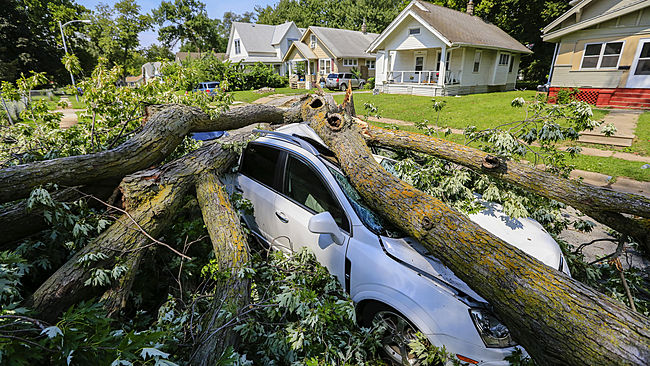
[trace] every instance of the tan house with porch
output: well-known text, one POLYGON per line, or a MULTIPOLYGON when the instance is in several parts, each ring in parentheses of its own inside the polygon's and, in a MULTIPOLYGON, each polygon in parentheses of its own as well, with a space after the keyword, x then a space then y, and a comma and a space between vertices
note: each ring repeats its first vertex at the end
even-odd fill
POLYGON ((650 0, 575 0, 570 3, 572 8, 543 29, 543 41, 557 43, 549 77, 550 85, 549 95, 552 99, 561 88, 580 88, 578 99, 600 106, 631 108, 650 108, 650 0))
POLYGON ((461 12, 429 3, 415 0, 410 3, 386 29, 371 43, 366 52, 376 54, 376 87, 386 93, 437 96, 467 94, 511 90, 515 88, 521 56, 532 52, 499 28, 473 15, 473 2, 469 0, 467 12, 461 12))
POLYGON ((311 88, 322 77, 326 77, 330 73, 350 72, 353 68, 358 69, 364 79, 375 76, 375 55, 366 51, 371 42, 377 38, 378 34, 349 30, 310 26, 298 41, 294 41, 282 60, 288 67, 291 86, 299 88, 311 88))

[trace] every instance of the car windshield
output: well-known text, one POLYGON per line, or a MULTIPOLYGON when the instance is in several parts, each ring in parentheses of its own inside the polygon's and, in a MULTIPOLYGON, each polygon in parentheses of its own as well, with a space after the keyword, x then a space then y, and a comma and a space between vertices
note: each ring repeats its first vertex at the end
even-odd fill
POLYGON ((375 234, 392 238, 401 238, 406 236, 402 232, 380 216, 371 210, 365 203, 363 199, 358 192, 352 185, 347 178, 341 171, 326 163, 328 168, 341 188, 352 207, 364 225, 375 234))

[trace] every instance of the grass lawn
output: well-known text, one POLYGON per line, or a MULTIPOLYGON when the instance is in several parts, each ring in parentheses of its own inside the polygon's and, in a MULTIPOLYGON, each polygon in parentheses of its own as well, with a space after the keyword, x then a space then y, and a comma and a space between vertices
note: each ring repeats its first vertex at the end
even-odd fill
MULTIPOLYGON (((525 110, 521 108, 514 108, 509 105, 514 98, 522 97, 528 101, 533 99, 536 91, 511 91, 507 92, 476 94, 457 97, 436 97, 435 100, 443 100, 447 103, 440 113, 439 126, 461 129, 474 124, 480 130, 494 127, 504 123, 522 120, 525 116, 525 110)), ((364 114, 363 103, 371 103, 379 108, 379 116, 411 122, 421 122, 426 119, 435 124, 436 114, 432 108, 431 97, 407 95, 384 94, 374 95, 368 93, 355 95, 355 104, 358 114, 364 114)), ((594 119, 601 120, 608 112, 602 110, 594 110, 594 119)), ((336 95, 335 100, 340 103, 343 99, 343 95, 336 95)))
MULTIPOLYGON (((574 158, 568 157, 567 160, 569 164, 575 165, 576 169, 600 173, 614 177, 626 177, 640 181, 650 181, 650 169, 640 169, 645 164, 641 162, 633 162, 621 159, 609 157, 598 157, 583 155, 579 155, 574 158)), ((465 144, 465 136, 457 134, 452 134, 445 136, 442 132, 439 137, 461 144, 465 144)), ((411 132, 422 132, 413 126, 399 126, 399 129, 411 132)), ((370 123, 382 127, 392 126, 390 124, 375 122, 370 123)), ((471 144, 468 146, 478 147, 478 144, 471 144)))
POLYGON ((68 96, 68 99, 73 109, 86 109, 87 107, 86 103, 85 103, 81 101, 77 101, 75 97, 73 96, 68 96))
POLYGON ((287 87, 285 88, 276 88, 274 93, 265 93, 263 94, 255 93, 254 90, 237 91, 231 92, 235 101, 239 101, 249 103, 262 97, 274 94, 294 95, 307 93, 308 91, 304 89, 292 89, 287 87))
POLYGON ((646 156, 650 156, 650 112, 644 112, 640 117, 637 124, 635 131, 636 138, 633 143, 632 146, 624 149, 625 151, 635 153, 646 156))

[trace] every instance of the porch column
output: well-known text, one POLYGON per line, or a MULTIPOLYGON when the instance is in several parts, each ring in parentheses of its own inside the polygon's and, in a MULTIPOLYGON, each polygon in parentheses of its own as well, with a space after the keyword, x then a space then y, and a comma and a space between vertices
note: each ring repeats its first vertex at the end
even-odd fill
POLYGON ((384 79, 387 83, 390 79, 389 76, 392 70, 391 69, 391 50, 387 48, 386 53, 384 60, 385 66, 384 64, 385 79, 384 79))
POLYGON ((305 80, 305 89, 307 89, 307 90, 311 89, 311 72, 309 59, 306 60, 305 80))
POLYGON ((441 49, 441 59, 439 68, 439 72, 438 85, 440 86, 444 86, 446 74, 446 47, 444 44, 441 49))

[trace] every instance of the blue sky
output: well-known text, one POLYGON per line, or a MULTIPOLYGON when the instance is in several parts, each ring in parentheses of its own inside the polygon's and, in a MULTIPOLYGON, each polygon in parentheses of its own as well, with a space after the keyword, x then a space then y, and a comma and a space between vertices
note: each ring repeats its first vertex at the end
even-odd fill
MULTIPOLYGON (((255 1, 251 0, 202 0, 206 5, 206 9, 210 18, 221 18, 224 12, 231 11, 239 14, 248 11, 253 11, 255 5, 260 5, 264 6, 273 4, 278 2, 278 0, 259 0, 255 1)), ((140 34, 141 46, 145 47, 153 43, 157 43, 157 35, 155 31, 148 31, 140 34)), ((77 0, 77 3, 91 9, 95 8, 97 4, 102 3, 112 5, 120 0, 77 0)), ((141 7, 143 13, 148 12, 157 7, 161 2, 161 0, 135 0, 141 7)))

